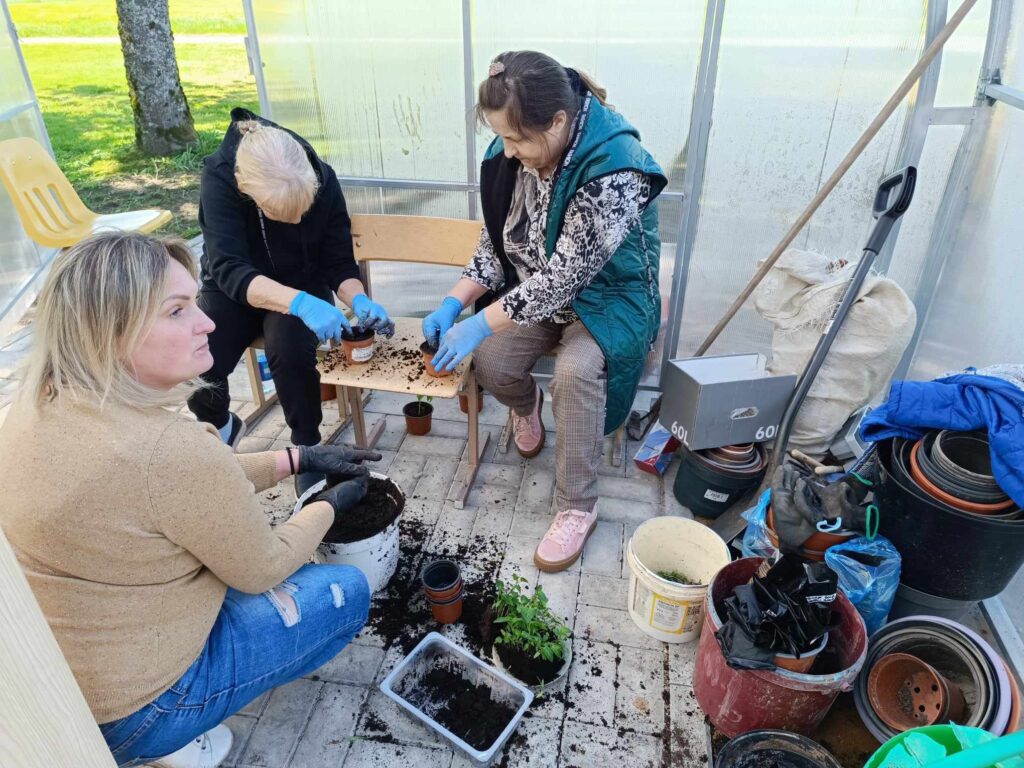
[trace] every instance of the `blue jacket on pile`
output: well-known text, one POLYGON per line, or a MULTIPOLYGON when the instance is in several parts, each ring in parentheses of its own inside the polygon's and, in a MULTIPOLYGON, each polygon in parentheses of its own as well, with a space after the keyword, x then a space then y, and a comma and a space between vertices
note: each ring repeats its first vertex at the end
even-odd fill
POLYGON ((894 437, 918 439, 929 429, 964 431, 987 428, 989 439, 993 474, 1000 487, 1019 505, 1024 506, 1024 365, 1000 365, 978 371, 972 368, 965 372, 930 381, 902 381, 893 383, 888 400, 865 417, 861 427, 861 437, 866 441, 875 442, 894 437))

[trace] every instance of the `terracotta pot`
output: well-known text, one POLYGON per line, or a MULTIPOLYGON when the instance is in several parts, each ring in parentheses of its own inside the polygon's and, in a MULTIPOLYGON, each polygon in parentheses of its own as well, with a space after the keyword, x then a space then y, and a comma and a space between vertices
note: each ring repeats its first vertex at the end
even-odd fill
MULTIPOLYGON (((463 413, 468 415, 469 409, 469 395, 461 394, 458 396, 460 409, 463 413)), ((477 412, 479 413, 484 408, 484 393, 482 389, 478 387, 478 401, 477 412)))
POLYGON ((321 402, 324 402, 336 399, 337 395, 337 391, 335 385, 324 384, 320 383, 320 394, 321 402))
POLYGON ((453 371, 439 371, 432 366, 431 361, 437 352, 437 348, 431 348, 426 341, 420 347, 420 351, 423 353, 425 370, 428 375, 435 377, 446 377, 452 375, 453 371))
POLYGON ((985 515, 993 514, 1009 509, 1014 503, 1012 499, 996 504, 985 504, 972 502, 961 499, 946 492, 930 481, 922 472, 917 457, 922 442, 918 441, 911 449, 910 455, 911 477, 925 492, 939 500, 957 509, 968 512, 985 515))
POLYGON ((872 708, 881 720, 891 728, 899 732, 948 720, 956 720, 962 718, 965 702, 961 691, 946 681, 940 673, 921 659, 906 653, 892 653, 880 659, 870 671, 868 681, 868 697, 872 708))
POLYGON ((799 658, 791 654, 776 654, 774 661, 777 667, 801 674, 806 674, 813 666, 817 657, 824 649, 827 645, 828 641, 828 633, 825 633, 817 647, 800 655, 799 658))
POLYGON ((458 620, 461 616, 463 608, 464 598, 464 591, 460 590, 456 596, 448 601, 440 602, 428 600, 433 618, 440 623, 445 624, 451 624, 458 620))
MULTIPOLYGON (((806 559, 823 563, 825 550, 834 545, 844 543, 849 539, 855 536, 856 532, 849 532, 842 534, 816 532, 805 542, 800 554, 806 559)), ((766 522, 769 538, 773 546, 777 549, 781 549, 779 538, 774 528, 773 508, 769 505, 766 522)))
POLYGON ((405 417, 407 431, 411 435, 420 436, 428 434, 431 428, 433 407, 431 404, 419 401, 414 401, 403 406, 403 413, 405 417))
POLYGON ((1005 659, 1003 663, 1007 671, 1011 692, 1011 708, 1008 723, 1005 734, 1009 734, 1014 733, 1020 730, 1022 709, 1022 693, 1020 688, 1017 683, 1012 670, 1005 659))
POLYGON ((373 357, 375 338, 375 332, 371 329, 364 330, 355 325, 351 332, 342 332, 342 343, 345 355, 350 364, 362 364, 367 362, 373 357))

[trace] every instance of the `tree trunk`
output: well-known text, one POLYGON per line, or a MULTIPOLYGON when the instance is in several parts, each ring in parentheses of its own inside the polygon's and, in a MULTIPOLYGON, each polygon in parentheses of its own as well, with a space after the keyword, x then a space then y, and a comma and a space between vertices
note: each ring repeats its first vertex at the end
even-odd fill
POLYGON ((119 33, 134 117, 136 144, 143 153, 153 156, 176 155, 197 140, 192 118, 180 80, 169 16, 168 0, 116 0, 119 33))

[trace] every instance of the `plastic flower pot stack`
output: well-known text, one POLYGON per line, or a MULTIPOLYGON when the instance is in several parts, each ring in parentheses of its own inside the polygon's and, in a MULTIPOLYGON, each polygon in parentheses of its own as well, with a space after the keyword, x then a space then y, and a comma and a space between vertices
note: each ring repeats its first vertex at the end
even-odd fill
POLYGON ((900 587, 890 618, 920 613, 958 619, 976 602, 1001 593, 1024 562, 1024 512, 998 487, 992 474, 987 438, 983 433, 930 432, 917 442, 900 438, 876 444, 880 481, 877 493, 881 510, 879 532, 893 542, 902 556, 900 587))
POLYGON ((747 493, 757 487, 763 478, 766 467, 765 451, 760 444, 749 443, 690 452, 685 446, 680 448, 681 462, 673 487, 675 498, 696 515, 709 518, 716 518, 747 493))
POLYGON ((882 743, 909 729, 935 724, 955 723, 982 729, 996 735, 1015 731, 1020 718, 1020 692, 1004 661, 988 643, 973 631, 951 620, 934 616, 915 616, 892 621, 871 637, 863 672, 857 682, 854 694, 857 710, 866 727, 882 743))
POLYGON ((426 565, 421 574, 421 583, 434 619, 443 624, 452 624, 461 617, 464 598, 464 584, 459 566, 451 560, 435 560, 426 565))
POLYGON ((838 593, 833 604, 834 625, 829 628, 828 661, 817 666, 821 674, 800 673, 781 669, 735 669, 728 665, 715 634, 723 626, 725 601, 737 586, 748 584, 763 562, 763 558, 744 558, 728 564, 712 579, 705 601, 705 618, 698 646, 693 688, 698 703, 716 728, 730 738, 758 729, 777 729, 808 735, 820 724, 840 692, 852 690, 867 653, 867 638, 864 623, 856 609, 842 593, 838 593))

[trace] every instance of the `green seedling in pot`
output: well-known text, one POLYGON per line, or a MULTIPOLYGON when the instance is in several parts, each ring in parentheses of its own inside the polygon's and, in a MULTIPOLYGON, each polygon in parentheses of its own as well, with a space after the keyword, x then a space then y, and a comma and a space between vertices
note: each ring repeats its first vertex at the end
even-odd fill
POLYGON ((532 596, 523 591, 528 582, 522 576, 514 575, 508 584, 499 580, 496 584, 497 594, 494 603, 495 623, 502 626, 494 644, 518 650, 531 656, 549 662, 564 659, 565 643, 571 630, 549 610, 547 595, 538 584, 532 596))
POLYGON ((694 585, 699 583, 699 582, 688 577, 683 573, 673 570, 661 570, 655 572, 659 577, 668 581, 684 585, 694 585))

